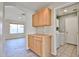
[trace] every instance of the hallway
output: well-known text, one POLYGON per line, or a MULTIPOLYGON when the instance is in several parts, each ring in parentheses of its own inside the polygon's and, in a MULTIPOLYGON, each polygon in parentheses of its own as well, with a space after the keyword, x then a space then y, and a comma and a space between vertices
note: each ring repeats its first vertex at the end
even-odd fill
POLYGON ((37 57, 37 55, 30 50, 26 50, 26 46, 25 48, 26 44, 26 42, 25 38, 21 38, 17 39, 14 39, 6 40, 5 49, 6 57, 37 57))

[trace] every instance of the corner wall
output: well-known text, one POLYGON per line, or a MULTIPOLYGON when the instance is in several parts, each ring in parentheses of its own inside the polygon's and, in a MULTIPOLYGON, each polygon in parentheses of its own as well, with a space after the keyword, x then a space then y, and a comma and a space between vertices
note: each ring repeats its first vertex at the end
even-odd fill
POLYGON ((31 34, 35 34, 36 33, 36 29, 33 27, 32 26, 32 16, 34 12, 27 12, 26 19, 26 25, 25 29, 27 29, 25 31, 26 35, 25 33, 26 43, 26 49, 28 49, 28 35, 31 34))

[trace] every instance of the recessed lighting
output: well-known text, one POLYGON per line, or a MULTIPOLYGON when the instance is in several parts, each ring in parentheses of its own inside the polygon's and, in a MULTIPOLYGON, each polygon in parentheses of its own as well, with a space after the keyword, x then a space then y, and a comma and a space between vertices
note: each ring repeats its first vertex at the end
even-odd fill
POLYGON ((64 12, 67 12, 67 10, 64 10, 64 12))

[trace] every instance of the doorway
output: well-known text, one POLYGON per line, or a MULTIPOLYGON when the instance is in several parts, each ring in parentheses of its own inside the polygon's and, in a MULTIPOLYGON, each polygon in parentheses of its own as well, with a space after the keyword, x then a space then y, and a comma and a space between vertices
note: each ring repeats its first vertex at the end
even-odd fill
POLYGON ((68 57, 74 57, 77 56, 77 32, 78 32, 78 19, 77 19, 77 13, 69 14, 69 15, 62 16, 60 17, 60 22, 62 25, 60 25, 61 30, 60 33, 62 32, 63 34, 62 35, 60 34, 61 35, 61 38, 60 38, 61 40, 60 40, 60 45, 58 49, 58 56, 62 56, 63 58, 64 56, 66 57, 67 55, 68 57), (63 19, 63 22, 62 19, 63 19), (63 25, 63 26, 62 25, 63 25), (62 26, 62 27, 61 26, 62 26), (64 28, 64 29, 63 29, 64 28), (62 29, 63 29, 63 30, 62 29), (63 37, 63 38, 62 38, 63 37))
POLYGON ((57 56, 62 57, 77 57, 78 55, 77 54, 78 50, 77 52, 78 48, 78 41, 77 43, 78 37, 78 23, 79 25, 78 20, 78 12, 79 8, 78 10, 79 6, 78 8, 79 4, 79 3, 75 3, 77 4, 70 5, 60 8, 55 11, 57 11, 56 15, 57 15, 56 19, 57 19, 56 23, 57 21, 56 28, 56 38, 57 44, 56 42, 57 50, 57 56))
POLYGON ((65 18, 65 28, 66 36, 65 34, 66 38, 66 43, 73 44, 73 45, 77 45, 77 36, 78 28, 78 24, 77 13, 69 15, 68 14, 65 18))

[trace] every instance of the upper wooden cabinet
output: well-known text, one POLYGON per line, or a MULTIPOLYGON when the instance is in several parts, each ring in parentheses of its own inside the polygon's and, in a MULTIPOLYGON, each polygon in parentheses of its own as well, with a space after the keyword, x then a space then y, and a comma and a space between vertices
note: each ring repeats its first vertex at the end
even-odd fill
POLYGON ((34 14, 32 17, 33 20, 32 23, 33 26, 38 26, 39 25, 38 22, 37 18, 38 20, 38 14, 34 14))
POLYGON ((34 14, 33 13, 32 20, 32 26, 35 27, 48 26, 52 25, 51 24, 51 10, 48 8, 43 8, 41 9, 37 12, 34 14))

